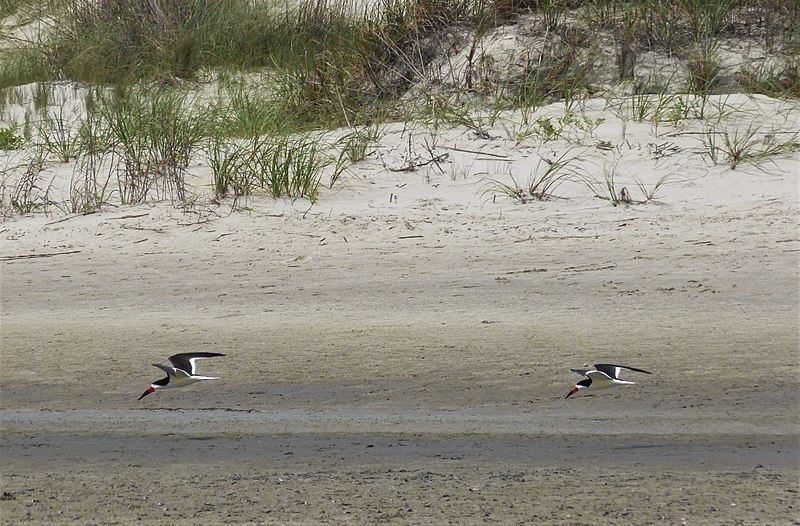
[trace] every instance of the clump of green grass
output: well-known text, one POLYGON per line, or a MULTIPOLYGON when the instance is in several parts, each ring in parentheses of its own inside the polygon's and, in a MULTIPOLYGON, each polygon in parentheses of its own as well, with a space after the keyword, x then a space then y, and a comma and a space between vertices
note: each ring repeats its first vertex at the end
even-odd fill
POLYGON ((796 58, 783 65, 763 64, 758 67, 744 68, 739 75, 739 83, 746 92, 753 93, 759 93, 774 97, 800 98, 800 58, 796 58))
POLYGON ((336 143, 341 146, 341 151, 339 165, 342 165, 346 162, 351 164, 363 161, 370 153, 369 148, 373 146, 380 138, 379 126, 373 125, 357 128, 341 137, 336 143))
POLYGON ((236 141, 215 135, 210 138, 206 149, 207 159, 212 170, 212 180, 215 196, 222 199, 232 193, 234 197, 247 196, 253 191, 256 185, 252 177, 253 171, 247 168, 252 159, 255 148, 254 139, 244 144, 240 144, 236 141))
POLYGON ((302 134, 298 135, 280 134, 260 136, 238 141, 216 137, 210 139, 207 149, 207 156, 212 169, 214 190, 217 197, 224 197, 231 193, 235 197, 248 196, 260 190, 275 198, 286 197, 293 199, 306 198, 313 203, 317 201, 324 171, 335 161, 327 153, 321 137, 313 134, 302 134))
POLYGON ((267 133, 274 133, 279 130, 292 128, 291 122, 287 122, 288 113, 281 111, 280 103, 275 96, 258 89, 248 88, 239 83, 228 87, 223 98, 214 109, 216 113, 213 124, 219 133, 232 137, 244 137, 255 136, 267 133))
POLYGON ((613 96, 608 99, 606 107, 616 116, 623 120, 632 120, 636 122, 662 122, 667 117, 673 108, 678 96, 667 92, 667 87, 665 86, 656 92, 651 88, 643 88, 633 95, 627 96, 613 96))
POLYGON ((272 138, 268 146, 260 151, 255 160, 261 185, 274 197, 307 198, 313 203, 317 201, 323 171, 332 161, 324 154, 319 138, 311 135, 292 136, 288 135, 280 135, 272 138))
POLYGON ((134 204, 144 202, 149 198, 186 200, 185 175, 191 155, 198 148, 206 129, 206 121, 202 118, 203 112, 184 91, 167 89, 153 93, 145 89, 121 90, 108 96, 98 107, 102 127, 108 130, 108 148, 115 152, 114 162, 117 168, 119 196, 123 204, 134 204))
POLYGON ((110 201, 111 193, 111 181, 117 170, 120 157, 114 148, 114 142, 111 138, 111 132, 99 112, 92 108, 93 103, 91 94, 86 100, 90 109, 85 117, 81 121, 79 131, 79 150, 77 154, 77 161, 70 184, 70 199, 68 205, 69 213, 83 213, 99 210, 110 201))
POLYGON ((496 106, 491 107, 486 110, 473 104, 464 103, 443 97, 435 97, 428 100, 425 109, 427 113, 424 117, 435 131, 443 124, 451 126, 462 126, 470 130, 475 137, 488 140, 492 139, 491 128, 496 123, 500 113, 500 107, 496 106))

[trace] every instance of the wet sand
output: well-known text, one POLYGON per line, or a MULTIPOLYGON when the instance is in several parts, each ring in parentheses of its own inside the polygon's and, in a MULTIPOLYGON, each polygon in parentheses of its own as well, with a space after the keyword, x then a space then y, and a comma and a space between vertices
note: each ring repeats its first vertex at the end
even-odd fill
MULTIPOLYGON (((608 434, 517 434, 487 431, 463 433, 458 430, 475 425, 477 415, 457 412, 398 415, 384 419, 378 410, 367 416, 342 415, 337 412, 276 414, 247 413, 247 419, 227 418, 217 410, 124 411, 113 415, 90 412, 17 415, 2 439, 5 483, 4 519, 9 523, 203 524, 292 523, 499 523, 614 524, 682 523, 790 524, 796 502, 797 450, 796 435, 657 435, 610 429, 608 434), (258 423, 314 426, 315 431, 283 433, 258 432, 258 423), (373 419, 382 422, 402 420, 396 432, 370 432, 363 422, 373 419), (349 423, 352 431, 326 432, 320 422, 349 423), (62 430, 59 422, 84 423, 87 431, 62 430), (122 427, 138 424, 142 432, 115 431, 115 422, 122 427), (422 430, 435 420, 439 425, 422 430)), ((561 423, 550 415, 492 415, 495 424, 515 419, 514 425, 549 416, 555 428, 561 423)))

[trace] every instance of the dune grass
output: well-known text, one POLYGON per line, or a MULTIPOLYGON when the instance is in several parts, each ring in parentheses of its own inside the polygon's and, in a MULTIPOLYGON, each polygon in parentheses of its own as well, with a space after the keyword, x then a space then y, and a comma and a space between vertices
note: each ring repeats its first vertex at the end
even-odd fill
MULTIPOLYGON (((721 38, 756 34, 768 49, 799 45, 797 31, 800 7, 794 0, 614 0, 380 0, 365 3, 354 0, 305 0, 289 3, 272 0, 152 0, 137 2, 118 0, 4 0, 0 13, 17 13, 19 18, 44 25, 43 34, 33 42, 18 41, 0 63, 0 87, 37 80, 45 76, 94 83, 130 83, 145 79, 194 78, 203 71, 218 69, 268 69, 280 72, 301 91, 302 102, 327 108, 368 104, 376 99, 397 98, 425 67, 437 45, 447 44, 447 33, 459 28, 472 32, 469 62, 477 68, 480 39, 493 28, 534 12, 542 22, 544 33, 567 44, 556 55, 529 57, 522 83, 515 87, 518 102, 559 92, 565 78, 579 78, 583 67, 577 47, 587 47, 602 30, 614 35, 620 78, 630 77, 640 51, 657 48, 679 54, 694 47, 705 51, 698 55, 694 83, 707 83, 714 70, 708 53, 721 38)), ((463 84, 466 90, 476 89, 475 68, 469 67, 463 84)))
MULTIPOLYGON (((624 120, 658 123, 708 117, 710 96, 724 89, 719 56, 724 40, 745 37, 786 60, 739 72, 737 83, 745 91, 783 97, 800 97, 800 5, 794 0, 382 0, 365 3, 353 0, 145 0, 1 0, 0 99, 5 105, 16 87, 33 83, 35 114, 4 129, 6 146, 36 145, 46 162, 77 160, 71 208, 82 211, 103 206, 112 194, 124 204, 156 199, 187 200, 186 172, 193 156, 204 153, 212 169, 215 195, 238 197, 261 191, 277 197, 317 199, 324 172, 332 185, 349 163, 363 161, 376 138, 376 123, 415 116, 433 126, 465 126, 476 138, 495 140, 494 127, 505 110, 521 110, 524 121, 511 134, 515 140, 582 142, 591 138, 602 120, 588 120, 582 110, 599 68, 612 68, 617 81, 634 83, 632 95, 609 97, 608 109, 624 120), (521 55, 517 75, 497 76, 484 45, 496 28, 523 20, 542 42, 541 49, 521 55), (680 58, 686 69, 680 85, 653 85, 635 80, 641 54, 653 50, 680 58), (86 100, 82 117, 69 118, 51 98, 50 83, 64 80, 85 86, 98 95, 86 100), (354 130, 343 139, 331 144, 312 132, 340 127, 354 130), (562 100, 564 116, 541 116, 535 109, 562 100), (613 45, 612 64, 597 65, 600 41, 613 45), (463 69, 446 69, 457 49, 466 49, 463 69)), ((705 135, 707 156, 730 166, 794 149, 795 138, 761 148, 746 134, 715 129, 705 135)), ((564 178, 568 166, 556 164, 558 170, 532 175, 531 185, 507 187, 505 194, 545 199, 564 178)))

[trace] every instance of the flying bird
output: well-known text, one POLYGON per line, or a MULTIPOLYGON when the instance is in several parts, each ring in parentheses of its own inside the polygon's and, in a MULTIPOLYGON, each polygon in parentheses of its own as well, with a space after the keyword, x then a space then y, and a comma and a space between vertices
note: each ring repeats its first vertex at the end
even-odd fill
POLYGON ((159 389, 168 388, 184 387, 202 380, 209 380, 218 379, 218 377, 196 375, 196 361, 200 359, 225 356, 225 354, 209 352, 196 352, 194 353, 186 353, 176 354, 168 358, 172 365, 171 367, 158 364, 152 364, 167 373, 166 377, 152 383, 139 398, 139 400, 159 389))
POLYGON ((566 396, 565 399, 580 391, 590 389, 594 390, 608 388, 623 385, 634 385, 635 382, 622 380, 618 377, 622 369, 649 374, 651 373, 642 369, 622 365, 604 364, 596 364, 593 369, 570 369, 571 371, 587 377, 587 378, 576 383, 566 396))

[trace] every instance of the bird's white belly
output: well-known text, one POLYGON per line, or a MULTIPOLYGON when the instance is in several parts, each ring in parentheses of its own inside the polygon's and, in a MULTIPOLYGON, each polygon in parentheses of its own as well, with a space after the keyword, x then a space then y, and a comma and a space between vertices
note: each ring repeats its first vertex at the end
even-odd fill
POLYGON ((181 375, 176 375, 171 378, 168 387, 176 388, 179 387, 185 387, 201 380, 198 378, 194 378, 189 376, 181 375))

